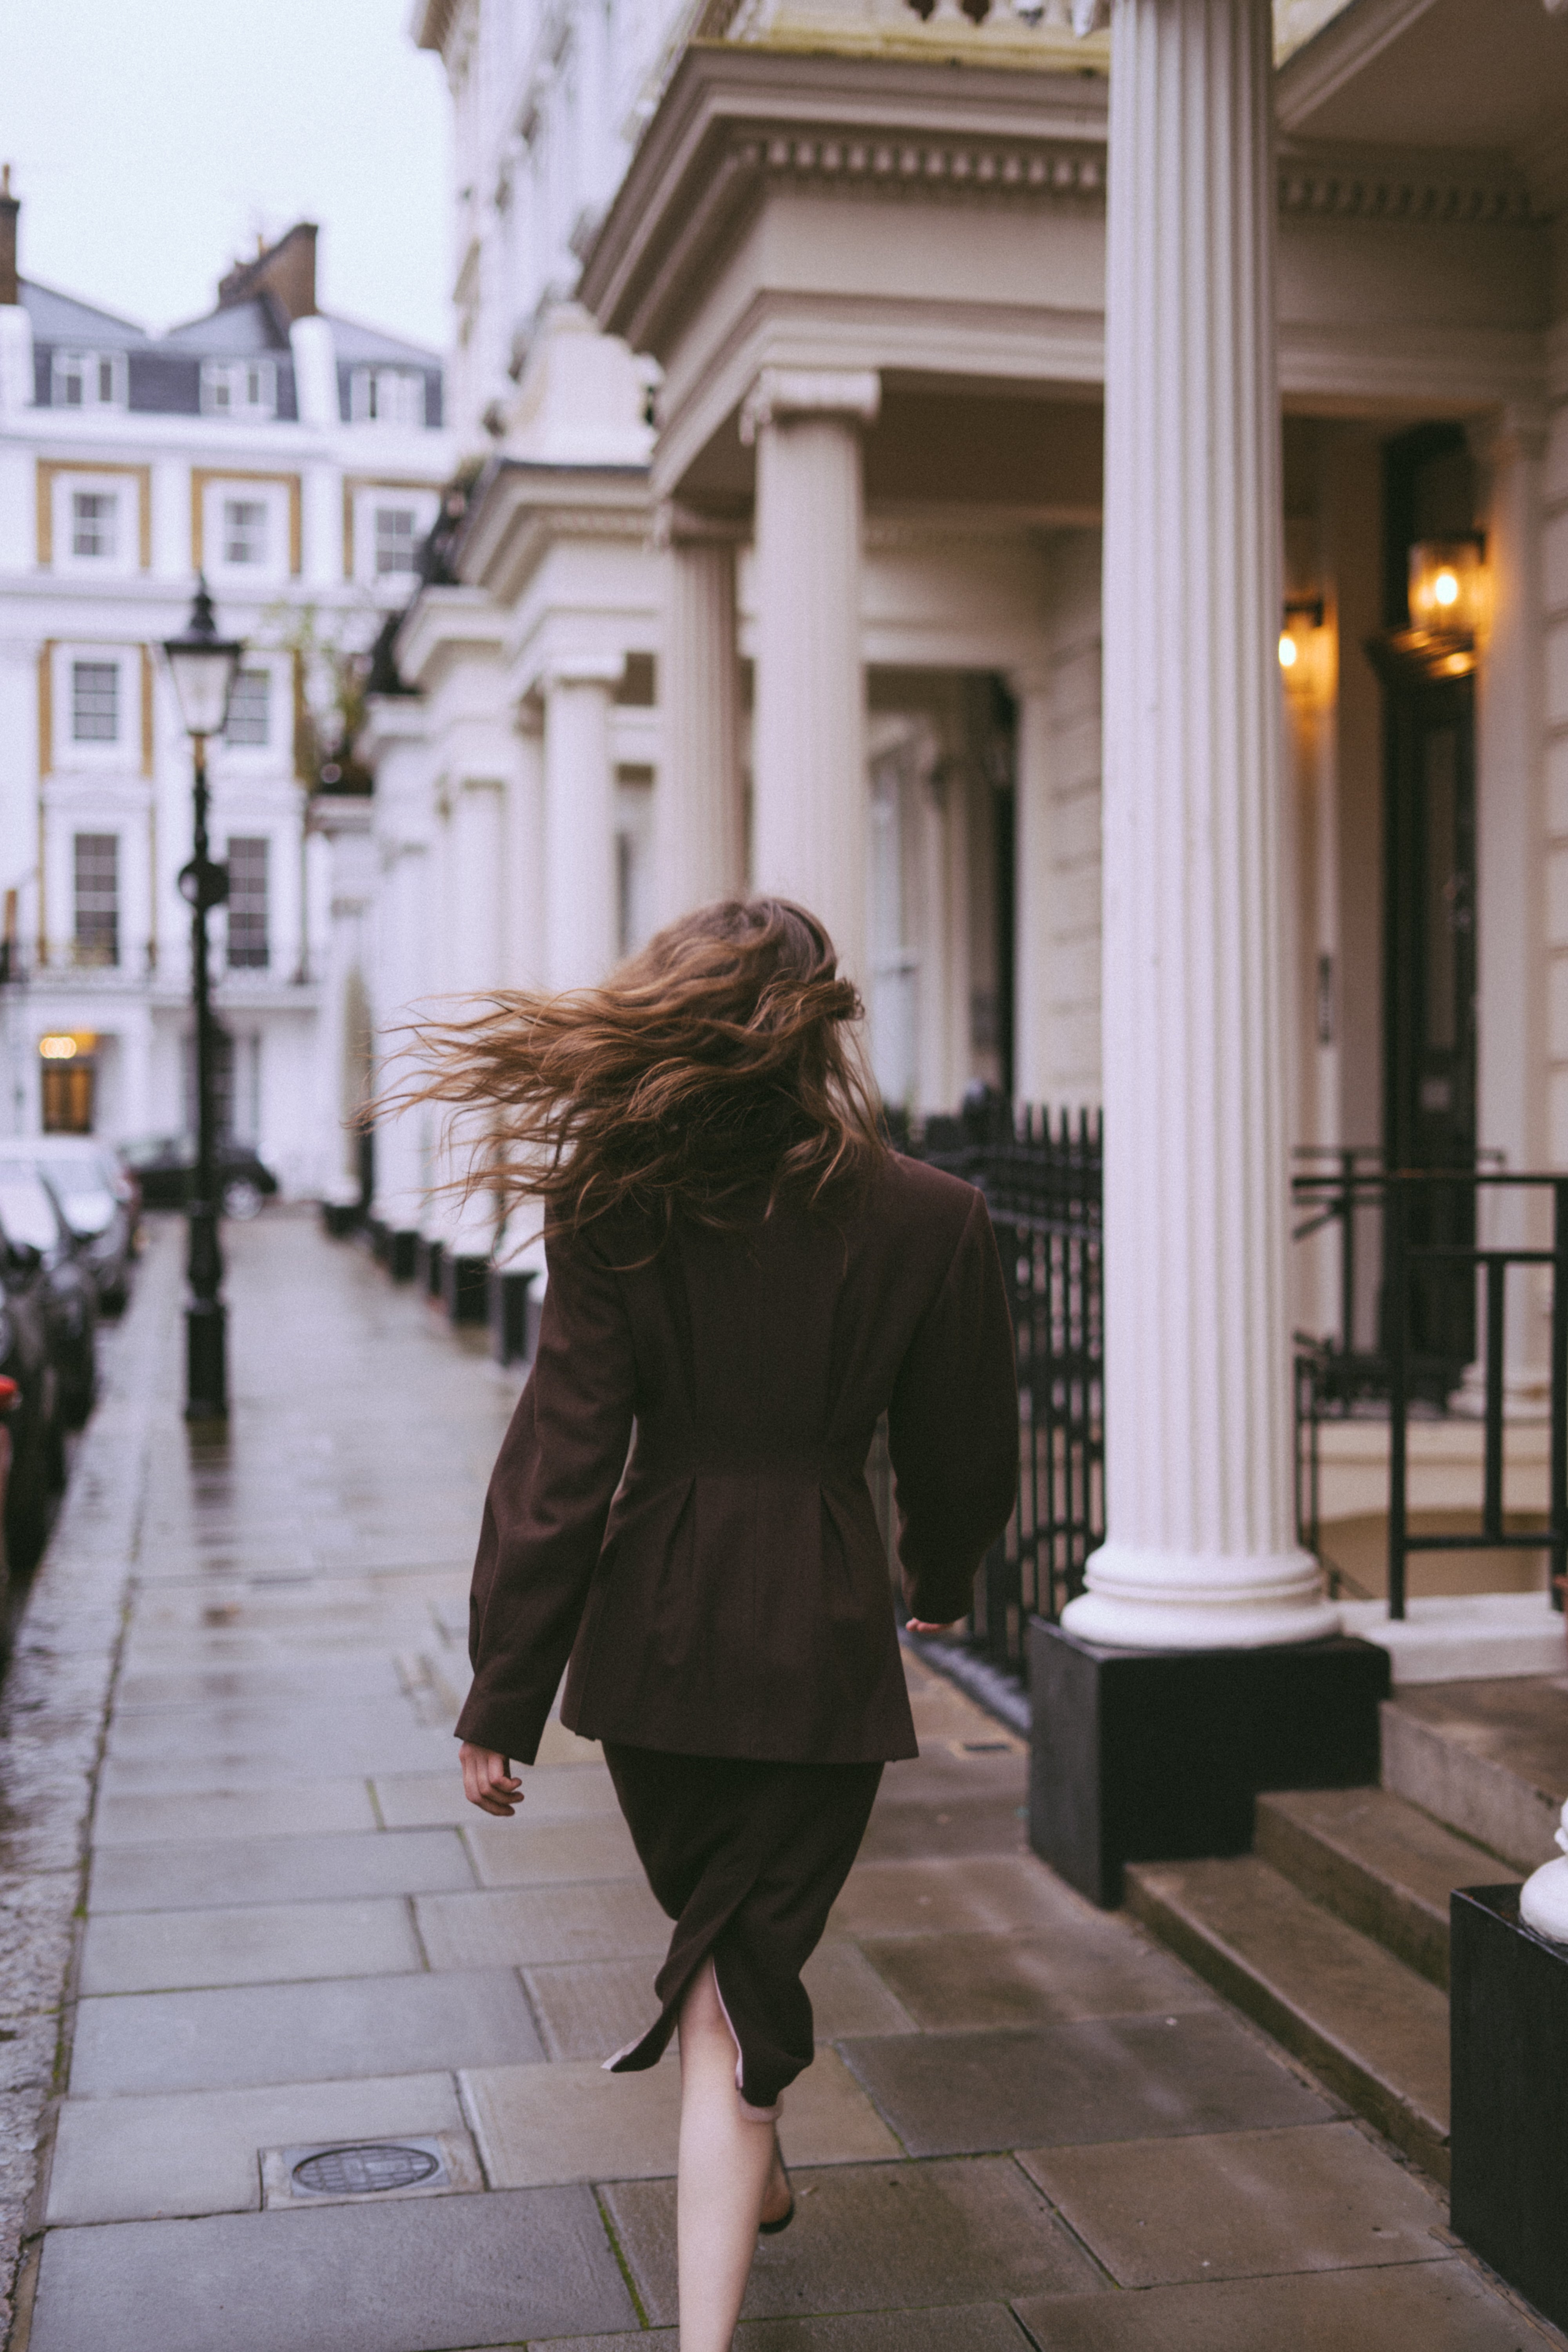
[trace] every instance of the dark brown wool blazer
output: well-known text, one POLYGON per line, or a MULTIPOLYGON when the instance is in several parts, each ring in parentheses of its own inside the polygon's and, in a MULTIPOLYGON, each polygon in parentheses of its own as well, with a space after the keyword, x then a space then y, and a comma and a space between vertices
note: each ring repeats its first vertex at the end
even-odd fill
POLYGON ((829 1219, 786 1210, 730 1235, 682 1223, 660 1247, 605 1222, 552 1244, 536 1360, 497 1461, 487 1498, 469 1605, 473 1685, 458 1726, 460 1738, 531 1763, 570 1654, 563 1720, 584 1736, 690 1754, 764 1759, 860 1761, 916 1754, 887 1564, 863 1471, 878 1416, 886 1411, 899 1512, 899 1546, 910 1614, 944 1623, 967 1612, 975 1566, 1008 1518, 1016 1489, 1018 1433, 1012 1330, 989 1214, 977 1191, 925 1165, 890 1155, 859 1204, 829 1219))

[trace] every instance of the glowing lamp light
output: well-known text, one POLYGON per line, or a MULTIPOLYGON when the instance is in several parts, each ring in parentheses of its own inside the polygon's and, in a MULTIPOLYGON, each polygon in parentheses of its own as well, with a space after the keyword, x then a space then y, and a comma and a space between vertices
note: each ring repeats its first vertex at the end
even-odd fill
POLYGON ((38 1041, 38 1052, 41 1057, 50 1060, 64 1061, 74 1059, 79 1052, 78 1041, 74 1035, 68 1033, 44 1034, 38 1041))
POLYGON ((1321 649, 1324 621, 1324 604, 1320 598, 1300 598, 1289 600, 1284 607, 1283 625, 1278 642, 1278 659, 1286 685, 1297 693, 1310 691, 1318 682, 1321 667, 1321 649))
POLYGON ((1300 659, 1300 651, 1294 635, 1287 629, 1281 633, 1279 642, 1279 660, 1282 670, 1289 672, 1296 667, 1300 659))
POLYGON ((1409 551, 1408 601, 1412 626, 1436 635, 1474 639, 1482 633, 1487 620, 1489 579, 1483 541, 1479 534, 1462 538, 1415 542, 1409 551))

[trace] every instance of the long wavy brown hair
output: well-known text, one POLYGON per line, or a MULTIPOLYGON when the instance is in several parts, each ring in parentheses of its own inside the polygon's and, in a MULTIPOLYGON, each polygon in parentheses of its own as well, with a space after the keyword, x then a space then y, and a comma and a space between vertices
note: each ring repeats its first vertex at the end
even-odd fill
POLYGON ((447 1106, 463 1131, 481 1128, 463 1186, 495 1192, 504 1202, 542 1200, 549 1224, 576 1229, 619 1210, 636 1212, 666 1228, 679 1212, 710 1226, 734 1227, 783 1202, 824 1208, 862 1185, 888 1149, 855 1028, 864 1010, 822 923, 795 903, 766 897, 714 902, 668 925, 599 987, 559 994, 494 991, 467 1017, 421 1025, 413 1050, 419 1078, 387 1100, 387 1108, 430 1101, 447 1106))

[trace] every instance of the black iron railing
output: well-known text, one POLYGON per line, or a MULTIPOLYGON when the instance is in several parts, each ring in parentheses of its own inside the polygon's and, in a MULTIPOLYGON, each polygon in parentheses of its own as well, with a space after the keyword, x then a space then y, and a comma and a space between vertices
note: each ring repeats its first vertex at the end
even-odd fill
POLYGON ((1105 1534, 1100 1118, 1098 1111, 1052 1116, 1036 1108, 1013 1116, 993 1099, 971 1107, 962 1119, 928 1122, 918 1151, 981 1187, 991 1212, 1015 1326, 1020 1402, 1018 1493, 1013 1519, 983 1564, 970 1624, 970 1644, 1000 1668, 1023 1676, 1028 1616, 1054 1618, 1082 1588, 1084 1563, 1105 1534))
POLYGON ((1297 1517, 1302 1542, 1321 1556, 1321 1427, 1352 1413, 1386 1414, 1389 1433, 1387 1591, 1390 1617, 1405 1617, 1411 1554, 1508 1549, 1548 1552, 1557 1603, 1568 1569, 1568 1177, 1514 1173, 1495 1167, 1389 1171, 1373 1152, 1343 1153, 1330 1167, 1297 1174, 1292 1186, 1297 1206, 1309 1212, 1295 1232, 1299 1241, 1334 1224, 1341 1234, 1340 1331, 1324 1339, 1297 1338, 1297 1517), (1505 1489, 1506 1373, 1509 1351, 1509 1274, 1513 1268, 1550 1270, 1549 1488, 1546 1514, 1509 1512, 1505 1489), (1480 1373, 1479 1418, 1482 1435, 1481 1507, 1472 1525, 1413 1530, 1409 1505, 1409 1425, 1414 1411, 1426 1418, 1447 1412, 1472 1361, 1480 1373), (1356 1230, 1371 1217, 1380 1244, 1375 1341, 1369 1347, 1356 1343, 1356 1230), (1550 1242, 1491 1245, 1475 1240, 1481 1197, 1522 1224, 1533 1201, 1549 1202, 1550 1242))

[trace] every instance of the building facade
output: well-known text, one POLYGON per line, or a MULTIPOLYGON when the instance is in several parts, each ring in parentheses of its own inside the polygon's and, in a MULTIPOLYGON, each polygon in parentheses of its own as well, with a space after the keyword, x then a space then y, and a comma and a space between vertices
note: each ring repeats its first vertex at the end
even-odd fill
POLYGON ((177 878, 191 852, 190 755, 158 646, 184 627, 195 576, 205 574, 224 628, 247 646, 224 740, 211 748, 214 852, 229 866, 228 906, 214 920, 222 1121, 298 1193, 342 1188, 344 1154, 327 1113, 354 1087, 341 1066, 355 1037, 362 1076, 369 1023, 355 1011, 342 938, 360 919, 333 839, 352 827, 353 780, 332 757, 360 687, 360 666, 388 613, 403 604, 454 458, 437 356, 317 309, 314 227, 304 224, 223 278, 214 311, 162 337, 18 275, 16 196, 0 196, 0 872, 7 974, 0 992, 0 1128, 92 1129, 117 1140, 189 1134, 195 1127, 188 915, 177 878))

